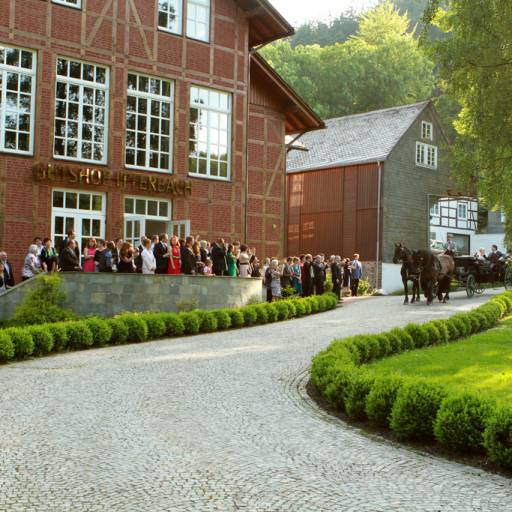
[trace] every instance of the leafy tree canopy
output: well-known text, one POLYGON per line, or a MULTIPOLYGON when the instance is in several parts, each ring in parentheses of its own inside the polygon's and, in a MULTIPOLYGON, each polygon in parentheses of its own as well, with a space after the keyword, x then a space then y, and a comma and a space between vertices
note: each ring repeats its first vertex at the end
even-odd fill
POLYGON ((386 1, 361 16, 357 32, 345 42, 322 47, 318 45, 292 47, 289 42, 279 42, 262 50, 262 54, 270 63, 306 100, 322 117, 334 117, 419 101, 430 97, 434 88, 433 63, 422 53, 411 29, 408 15, 399 12, 392 2, 386 1))
POLYGON ((506 213, 506 230, 509 246, 512 239, 512 31, 512 2, 504 0, 445 0, 443 9, 438 0, 431 0, 425 16, 425 21, 439 28, 445 37, 430 42, 432 55, 438 63, 441 76, 449 85, 453 96, 463 107, 454 125, 458 134, 453 150, 453 168, 460 183, 485 196, 490 206, 503 206, 506 213))

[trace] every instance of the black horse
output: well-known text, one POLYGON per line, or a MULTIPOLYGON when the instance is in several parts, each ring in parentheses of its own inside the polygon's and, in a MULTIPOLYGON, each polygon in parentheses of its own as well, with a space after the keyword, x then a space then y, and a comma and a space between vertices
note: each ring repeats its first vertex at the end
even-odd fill
POLYGON ((447 254, 435 255, 429 250, 422 250, 413 252, 413 259, 414 263, 420 271, 420 283, 427 301, 427 305, 431 305, 436 294, 440 302, 446 303, 449 299, 449 295, 451 278, 455 269, 455 263, 453 258, 447 254))
POLYGON ((413 259, 413 252, 400 243, 395 244, 395 251, 393 259, 394 264, 402 263, 401 271, 400 271, 404 288, 405 295, 404 304, 409 304, 408 287, 409 280, 412 281, 413 286, 411 303, 420 302, 420 273, 413 259))

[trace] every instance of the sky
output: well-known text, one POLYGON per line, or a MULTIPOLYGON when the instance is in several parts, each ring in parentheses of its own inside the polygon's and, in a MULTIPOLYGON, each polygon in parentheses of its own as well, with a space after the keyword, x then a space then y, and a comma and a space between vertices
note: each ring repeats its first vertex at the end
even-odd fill
POLYGON ((337 17, 343 12, 351 8, 358 10, 362 10, 376 4, 378 0, 317 0, 313 2, 310 0, 270 0, 271 2, 289 22, 295 26, 299 25, 305 21, 316 20, 325 20, 330 17, 337 17))

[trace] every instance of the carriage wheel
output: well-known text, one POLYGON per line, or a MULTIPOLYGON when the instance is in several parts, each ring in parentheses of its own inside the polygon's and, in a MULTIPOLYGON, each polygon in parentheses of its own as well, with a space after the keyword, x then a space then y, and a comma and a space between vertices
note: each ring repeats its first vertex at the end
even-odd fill
POLYGON ((512 267, 508 267, 505 273, 504 280, 505 289, 508 290, 512 290, 512 267))
POLYGON ((473 274, 469 274, 466 281, 466 291, 468 298, 472 298, 474 296, 476 289, 478 285, 477 285, 475 277, 473 274))

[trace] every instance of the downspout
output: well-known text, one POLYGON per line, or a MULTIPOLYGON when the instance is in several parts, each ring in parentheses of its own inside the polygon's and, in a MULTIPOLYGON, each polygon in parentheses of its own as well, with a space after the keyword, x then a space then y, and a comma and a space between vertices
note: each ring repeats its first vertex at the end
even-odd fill
POLYGON ((378 191, 377 214, 377 232, 376 255, 376 286, 379 287, 380 272, 380 268, 379 266, 380 262, 381 228, 380 224, 381 222, 381 192, 382 170, 382 163, 378 161, 378 191))

